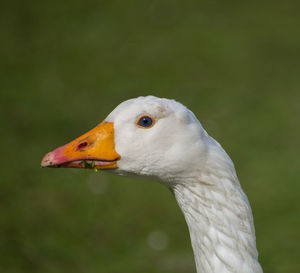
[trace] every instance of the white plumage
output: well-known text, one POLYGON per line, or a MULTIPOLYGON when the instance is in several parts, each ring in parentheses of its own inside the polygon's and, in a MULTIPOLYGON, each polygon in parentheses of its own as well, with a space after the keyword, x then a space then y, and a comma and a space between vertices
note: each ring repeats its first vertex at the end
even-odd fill
POLYGON ((189 230, 198 273, 261 273, 262 270, 258 262, 252 213, 248 200, 241 187, 232 162, 219 143, 209 136, 193 113, 177 101, 149 96, 128 100, 122 103, 97 127, 74 141, 47 154, 42 161, 42 166, 53 167, 84 167, 97 166, 97 168, 110 168, 112 172, 123 175, 149 176, 156 179, 173 191, 176 199, 185 217, 189 230), (140 117, 146 117, 145 126, 139 126, 140 117), (85 159, 90 160, 86 164, 85 159))
POLYGON ((257 273, 263 272, 257 260, 258 256, 256 248, 254 224, 251 209, 247 198, 240 185, 232 162, 219 143, 208 135, 192 112, 176 101, 149 96, 129 100, 122 103, 105 119, 114 123, 116 151, 122 156, 114 173, 155 177, 172 190, 181 209, 188 225, 198 273, 230 273, 257 273), (148 115, 154 118, 155 126, 145 130, 136 126, 136 119, 142 115, 148 115))

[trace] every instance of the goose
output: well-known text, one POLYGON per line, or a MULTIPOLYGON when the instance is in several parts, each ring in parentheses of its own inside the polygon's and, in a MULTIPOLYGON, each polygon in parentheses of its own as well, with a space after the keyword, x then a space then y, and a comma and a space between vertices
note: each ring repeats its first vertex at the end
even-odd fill
POLYGON ((154 178, 171 190, 178 204, 182 211, 188 226, 196 267, 197 273, 261 273, 262 269, 258 261, 254 224, 251 208, 247 198, 240 185, 233 162, 218 142, 208 135, 192 111, 177 101, 153 96, 147 96, 127 100, 118 105, 98 126, 67 144, 56 149, 45 155, 41 163, 42 167, 80 168, 110 171, 119 175, 145 177, 154 178))

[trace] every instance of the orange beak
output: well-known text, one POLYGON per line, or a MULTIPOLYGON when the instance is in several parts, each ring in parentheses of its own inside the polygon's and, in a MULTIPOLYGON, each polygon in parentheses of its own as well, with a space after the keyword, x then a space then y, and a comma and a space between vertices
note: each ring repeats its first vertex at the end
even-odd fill
POLYGON ((114 136, 114 123, 104 121, 93 129, 78 138, 67 144, 58 148, 53 151, 46 154, 42 160, 41 165, 43 167, 54 167, 77 168, 93 168, 97 170, 100 169, 112 169, 117 168, 117 161, 122 157, 115 151, 114 136))

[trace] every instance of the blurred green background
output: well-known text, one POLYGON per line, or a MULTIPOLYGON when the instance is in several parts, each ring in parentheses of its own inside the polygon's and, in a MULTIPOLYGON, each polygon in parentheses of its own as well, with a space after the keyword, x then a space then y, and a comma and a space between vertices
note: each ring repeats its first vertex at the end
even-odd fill
POLYGON ((1 2, 0 25, 1 156, 0 209, 0 272, 11 273, 109 272, 154 273, 196 272, 187 228, 182 215, 173 197, 167 189, 157 183, 115 176, 109 173, 67 169, 40 169, 40 161, 45 153, 77 137, 103 120, 113 108, 125 99, 148 94, 176 99, 186 105, 195 113, 209 133, 222 144, 235 163, 238 175, 253 208, 260 261, 266 273, 300 273, 299 245, 300 215, 299 207, 300 69, 300 4, 295 1, 148 1, 94 0, 62 1, 13 0, 1 2))

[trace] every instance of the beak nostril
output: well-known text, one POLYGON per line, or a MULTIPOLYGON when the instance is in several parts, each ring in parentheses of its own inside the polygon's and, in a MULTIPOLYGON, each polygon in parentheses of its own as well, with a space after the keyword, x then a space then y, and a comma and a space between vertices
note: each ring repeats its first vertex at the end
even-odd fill
POLYGON ((76 150, 78 151, 79 150, 86 148, 88 145, 88 143, 89 142, 85 141, 83 142, 78 145, 76 150))

